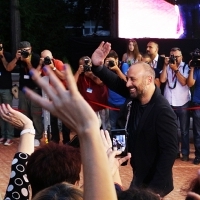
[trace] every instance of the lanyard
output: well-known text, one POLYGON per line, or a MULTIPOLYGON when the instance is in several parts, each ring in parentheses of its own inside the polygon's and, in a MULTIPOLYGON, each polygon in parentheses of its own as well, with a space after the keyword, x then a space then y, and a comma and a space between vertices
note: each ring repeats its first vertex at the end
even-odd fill
POLYGON ((84 80, 88 88, 90 88, 90 83, 91 83, 89 79, 87 82, 85 75, 84 78, 84 80))

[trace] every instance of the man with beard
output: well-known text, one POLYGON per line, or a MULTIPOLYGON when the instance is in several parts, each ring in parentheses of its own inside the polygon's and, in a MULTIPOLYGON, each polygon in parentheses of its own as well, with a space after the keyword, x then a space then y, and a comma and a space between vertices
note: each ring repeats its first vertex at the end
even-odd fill
POLYGON ((102 65, 104 60, 111 48, 111 44, 109 43, 102 42, 98 48, 94 52, 92 56, 93 71, 108 87, 126 98, 131 96, 132 102, 131 106, 127 115, 127 121, 126 125, 128 133, 128 148, 132 155, 131 162, 131 167, 132 165, 134 175, 130 187, 147 188, 152 190, 157 193, 162 197, 166 195, 173 190, 173 184, 172 169, 177 153, 177 123, 175 114, 168 102, 161 94, 159 89, 154 85, 155 74, 154 70, 147 64, 143 62, 139 62, 130 66, 127 75, 127 82, 121 79, 114 73, 102 65))

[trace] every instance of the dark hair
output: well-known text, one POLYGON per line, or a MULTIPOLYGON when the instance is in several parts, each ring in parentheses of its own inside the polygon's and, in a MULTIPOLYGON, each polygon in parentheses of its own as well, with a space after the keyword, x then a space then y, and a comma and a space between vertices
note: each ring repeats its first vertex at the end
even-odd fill
POLYGON ((132 42, 134 46, 133 55, 134 59, 137 59, 139 55, 140 54, 138 45, 136 41, 137 40, 131 39, 130 39, 127 44, 127 55, 130 55, 132 53, 129 49, 129 44, 132 42))
POLYGON ((117 193, 118 200, 160 200, 160 199, 159 195, 158 195, 151 191, 146 189, 142 189, 133 188, 123 191, 117 193))
POLYGON ((76 189, 73 185, 66 183, 59 183, 45 189, 37 193, 33 199, 34 200, 83 200, 83 192, 77 188, 76 189))
POLYGON ((146 58, 151 58, 149 54, 145 53, 141 55, 143 56, 141 57, 146 58))
POLYGON ((172 47, 170 51, 181 51, 181 49, 177 47, 173 47, 173 49, 172 47))
POLYGON ((81 168, 81 161, 79 149, 72 147, 68 145, 61 145, 51 142, 37 149, 31 155, 28 160, 27 167, 27 176, 29 181, 31 185, 32 191, 33 196, 38 192, 43 189, 58 183, 65 181, 72 184, 75 184, 75 182, 81 180, 79 175, 81 168))
POLYGON ((106 57, 106 58, 110 58, 111 57, 117 59, 118 58, 118 54, 113 50, 110 50, 110 51, 106 57))
POLYGON ((159 44, 157 42, 153 41, 149 41, 148 43, 154 43, 157 47, 159 50, 159 44))

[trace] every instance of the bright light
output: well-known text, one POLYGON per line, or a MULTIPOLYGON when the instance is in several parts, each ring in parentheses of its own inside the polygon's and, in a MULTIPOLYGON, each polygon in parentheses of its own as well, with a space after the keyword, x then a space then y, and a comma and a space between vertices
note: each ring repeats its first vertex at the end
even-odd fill
POLYGON ((118 25, 118 36, 121 38, 178 38, 183 32, 182 22, 180 18, 178 7, 168 3, 163 0, 118 0, 118 20, 119 18, 118 25))

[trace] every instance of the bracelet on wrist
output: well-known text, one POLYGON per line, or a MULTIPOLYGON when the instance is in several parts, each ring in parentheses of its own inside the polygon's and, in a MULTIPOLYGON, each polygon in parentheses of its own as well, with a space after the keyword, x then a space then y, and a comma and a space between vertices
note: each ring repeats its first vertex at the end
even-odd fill
POLYGON ((22 135, 28 133, 34 135, 35 135, 35 129, 25 129, 21 131, 20 135, 22 135))

